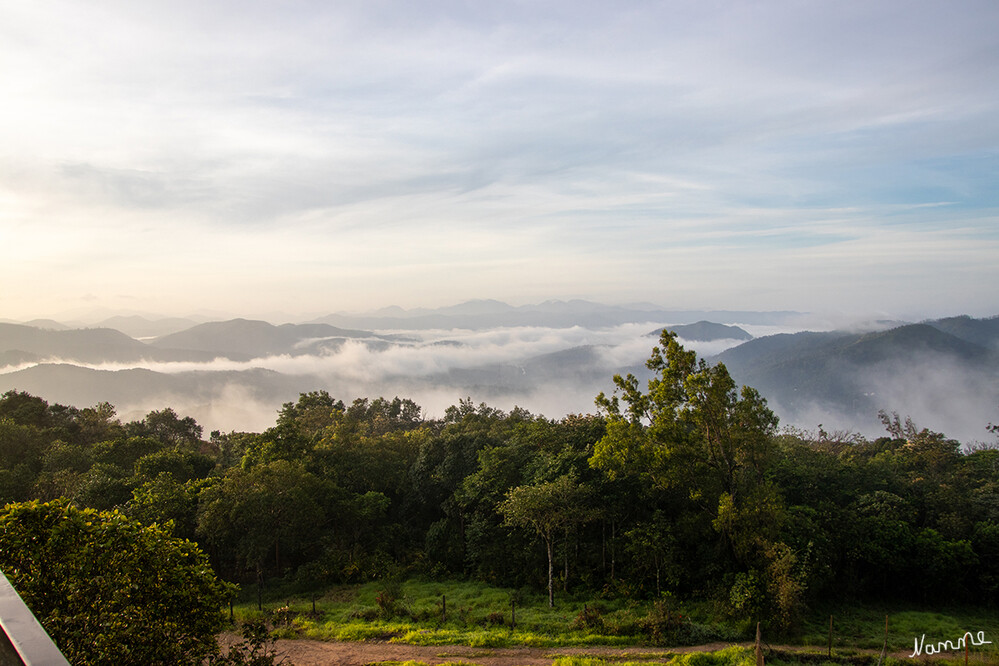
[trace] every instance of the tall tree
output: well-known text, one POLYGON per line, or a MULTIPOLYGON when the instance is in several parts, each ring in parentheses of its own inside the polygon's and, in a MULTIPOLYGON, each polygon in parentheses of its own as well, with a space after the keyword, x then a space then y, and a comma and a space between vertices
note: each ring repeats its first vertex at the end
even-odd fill
POLYGON ((777 418, 757 391, 747 386, 738 391, 724 364, 709 365, 692 351, 685 350, 672 332, 664 330, 646 365, 654 373, 643 393, 635 375, 613 377, 618 390, 609 398, 602 393, 595 400, 607 418, 607 433, 597 444, 589 463, 613 476, 636 475, 666 492, 682 490, 684 522, 696 515, 700 523, 721 533, 727 558, 742 569, 760 565, 777 535, 783 505, 776 488, 765 482, 764 474, 774 455, 777 418))
POLYGON ((504 501, 498 505, 498 511, 503 514, 508 524, 515 526, 527 526, 533 528, 545 543, 548 561, 548 582, 549 606, 554 607, 554 568, 553 561, 555 536, 569 526, 589 520, 588 501, 588 489, 577 482, 569 474, 550 482, 517 487, 511 490, 504 501))

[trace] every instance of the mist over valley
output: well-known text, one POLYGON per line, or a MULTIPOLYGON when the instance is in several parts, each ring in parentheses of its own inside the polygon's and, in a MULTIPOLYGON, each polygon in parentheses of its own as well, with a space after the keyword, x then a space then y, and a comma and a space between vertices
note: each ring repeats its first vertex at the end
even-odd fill
POLYGON ((360 397, 412 398, 431 419, 442 415, 446 408, 466 398, 508 411, 516 406, 551 418, 596 411, 594 396, 614 391, 613 375, 633 373, 643 381, 651 375, 644 364, 663 327, 674 331, 684 346, 712 363, 723 361, 736 381, 758 389, 781 418, 781 425, 806 429, 851 430, 870 436, 880 434, 879 409, 912 417, 917 424, 967 442, 987 439, 986 424, 995 421, 999 395, 999 319, 948 318, 915 323, 892 321, 834 322, 795 312, 671 311, 649 306, 610 306, 580 301, 514 307, 497 301, 474 301, 438 310, 389 308, 370 314, 336 314, 297 323, 277 323, 239 318, 216 321, 128 316, 89 322, 30 321, 0 323, 0 391, 21 390, 64 404, 87 406, 110 401, 126 419, 168 406, 193 417, 208 430, 260 431, 272 425, 277 409, 301 393, 322 389, 347 402, 360 397))

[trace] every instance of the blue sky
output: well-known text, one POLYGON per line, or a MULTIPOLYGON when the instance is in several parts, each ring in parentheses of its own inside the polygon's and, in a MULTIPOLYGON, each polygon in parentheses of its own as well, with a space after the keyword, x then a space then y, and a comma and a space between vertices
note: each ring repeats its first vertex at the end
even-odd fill
POLYGON ((0 318, 51 316, 84 308, 184 315, 203 310, 249 315, 445 305, 472 298, 495 298, 517 304, 578 297, 605 302, 646 301, 675 308, 786 309, 906 316, 999 314, 999 4, 992 2, 434 2, 6 2, 0 9, 0 318))

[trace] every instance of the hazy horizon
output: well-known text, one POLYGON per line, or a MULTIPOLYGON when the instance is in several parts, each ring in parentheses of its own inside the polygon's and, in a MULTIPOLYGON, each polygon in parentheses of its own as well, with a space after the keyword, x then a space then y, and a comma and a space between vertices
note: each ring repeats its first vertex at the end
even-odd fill
MULTIPOLYGON (((148 308, 115 308, 91 307, 84 304, 60 311, 40 310, 32 316, 12 317, 0 312, 0 321, 23 323, 48 320, 64 325, 90 327, 118 318, 138 318, 151 322, 174 320, 201 323, 241 319, 265 321, 273 325, 306 323, 331 316, 362 317, 388 317, 393 313, 401 319, 456 309, 466 305, 495 302, 514 309, 536 308, 551 303, 581 302, 600 307, 667 313, 702 314, 707 317, 712 313, 724 312, 766 315, 785 314, 796 323, 787 330, 855 330, 876 328, 884 322, 915 323, 931 319, 964 316, 987 318, 999 316, 999 306, 978 313, 954 308, 926 309, 906 312, 898 310, 849 310, 765 309, 757 310, 702 307, 685 308, 664 306, 647 302, 600 302, 583 299, 548 299, 536 302, 511 302, 490 298, 473 298, 464 301, 444 303, 436 307, 396 303, 370 308, 307 311, 303 312, 248 310, 239 311, 211 308, 163 312, 148 308)), ((689 323, 688 318, 667 321, 652 317, 649 322, 663 324, 689 323)), ((736 315, 723 320, 716 317, 713 321, 745 325, 736 315)))

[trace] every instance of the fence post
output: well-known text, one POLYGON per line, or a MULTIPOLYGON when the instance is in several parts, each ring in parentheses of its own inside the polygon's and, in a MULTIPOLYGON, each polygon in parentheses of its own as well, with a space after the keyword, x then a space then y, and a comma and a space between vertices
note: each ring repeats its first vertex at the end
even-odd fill
POLYGON ((442 623, 446 623, 446 595, 442 594, 442 623))
POLYGON ((883 647, 877 663, 880 666, 883 662, 885 660, 887 647, 888 637, 888 615, 886 615, 885 620, 885 633, 883 647))
POLYGON ((511 598, 511 632, 515 631, 516 624, 515 609, 515 601, 511 598))
POLYGON ((764 659, 762 651, 761 642, 761 637, 760 622, 757 623, 756 638, 755 648, 756 662, 756 666, 765 666, 764 659))
POLYGON ((831 659, 832 634, 833 630, 833 615, 830 615, 829 625, 828 648, 828 652, 827 656, 831 659))

